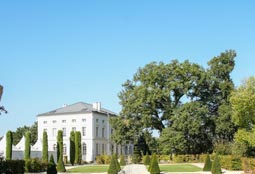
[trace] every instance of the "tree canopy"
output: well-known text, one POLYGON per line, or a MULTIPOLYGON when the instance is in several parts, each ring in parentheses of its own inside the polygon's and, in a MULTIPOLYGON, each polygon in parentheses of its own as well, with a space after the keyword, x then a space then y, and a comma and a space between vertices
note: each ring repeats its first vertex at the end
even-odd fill
POLYGON ((158 62, 153 62, 146 65, 138 70, 131 80, 127 80, 123 85, 123 89, 119 94, 120 104, 123 106, 119 117, 111 119, 111 122, 114 132, 112 136, 114 141, 121 144, 127 140, 136 141, 145 131, 150 132, 157 130, 160 134, 161 142, 167 142, 166 146, 170 146, 176 150, 186 147, 179 153, 197 153, 205 152, 210 147, 212 147, 213 143, 219 139, 226 141, 232 140, 236 129, 231 119, 231 112, 229 100, 230 94, 234 87, 230 74, 234 68, 236 53, 232 50, 228 50, 213 58, 208 63, 208 69, 204 68, 200 65, 187 61, 181 62, 174 60, 169 63, 158 62), (229 122, 229 128, 226 128, 221 121, 229 122), (177 144, 174 142, 182 142, 177 144))

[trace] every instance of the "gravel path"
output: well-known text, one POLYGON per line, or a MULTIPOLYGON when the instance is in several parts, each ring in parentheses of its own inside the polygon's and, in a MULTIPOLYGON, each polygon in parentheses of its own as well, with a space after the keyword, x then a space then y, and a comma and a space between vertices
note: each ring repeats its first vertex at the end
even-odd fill
POLYGON ((149 174, 145 165, 136 164, 132 164, 130 165, 126 165, 123 169, 123 170, 125 173, 126 174, 149 174))

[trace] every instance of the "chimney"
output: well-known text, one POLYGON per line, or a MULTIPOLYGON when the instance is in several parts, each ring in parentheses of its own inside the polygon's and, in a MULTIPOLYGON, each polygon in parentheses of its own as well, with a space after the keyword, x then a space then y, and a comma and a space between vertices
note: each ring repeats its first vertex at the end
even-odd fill
POLYGON ((102 110, 101 109, 101 102, 96 102, 92 104, 93 109, 97 110, 98 111, 102 110))

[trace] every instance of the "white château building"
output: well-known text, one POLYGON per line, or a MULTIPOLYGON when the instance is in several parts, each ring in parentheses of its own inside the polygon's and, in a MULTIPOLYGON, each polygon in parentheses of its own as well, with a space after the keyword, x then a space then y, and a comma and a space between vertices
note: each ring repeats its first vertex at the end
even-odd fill
POLYGON ((42 143, 43 135, 43 131, 46 131, 48 136, 48 145, 49 151, 55 151, 57 147, 57 134, 58 130, 63 130, 63 153, 65 157, 69 160, 70 141, 69 140, 71 131, 80 131, 81 133, 82 156, 82 160, 89 162, 94 161, 97 155, 103 154, 107 154, 109 155, 113 153, 122 154, 131 154, 133 149, 132 145, 126 145, 122 148, 113 144, 110 139, 112 131, 111 127, 109 123, 110 117, 114 117, 118 115, 117 114, 101 107, 101 103, 100 102, 89 104, 83 102, 79 102, 71 105, 65 105, 61 108, 52 111, 37 115, 38 125, 38 141, 42 143))

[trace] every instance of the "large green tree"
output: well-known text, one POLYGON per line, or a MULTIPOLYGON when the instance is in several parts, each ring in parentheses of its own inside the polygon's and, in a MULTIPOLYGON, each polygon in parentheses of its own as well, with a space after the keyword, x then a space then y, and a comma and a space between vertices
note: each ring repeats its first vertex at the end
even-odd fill
POLYGON ((13 131, 13 142, 15 146, 19 141, 20 141, 23 136, 25 136, 25 133, 29 131, 30 133, 31 131, 31 144, 35 144, 37 140, 37 129, 38 125, 37 122, 34 122, 34 124, 30 126, 28 126, 18 127, 14 133, 13 131))
POLYGON ((230 100, 232 107, 232 118, 235 123, 239 128, 240 129, 236 132, 234 140, 234 144, 236 148, 236 153, 237 151, 240 155, 247 156, 255 156, 255 127, 254 129, 255 123, 255 77, 251 77, 243 81, 243 82, 236 90, 231 93, 231 97, 230 100))
POLYGON ((48 161, 48 136, 46 131, 44 131, 43 134, 43 138, 42 153, 42 160, 47 161, 48 161))
POLYGON ((221 141, 232 141, 236 128, 231 119, 231 112, 229 100, 229 96, 234 87, 230 74, 234 68, 236 53, 232 50, 228 50, 213 58, 208 63, 208 68, 206 69, 199 65, 188 61, 180 62, 174 60, 167 64, 161 62, 157 63, 153 62, 138 70, 131 80, 127 80, 123 85, 123 90, 119 93, 120 103, 122 106, 120 117, 112 118, 111 123, 114 130, 112 137, 115 142, 119 144, 123 144, 128 140, 135 141, 146 131, 152 132, 152 130, 158 131, 165 139, 170 138, 184 143, 178 144, 178 149, 184 149, 181 151, 190 152, 197 151, 197 153, 204 152, 207 148, 211 149, 214 142, 221 141), (187 129, 190 121, 190 117, 199 119, 195 121, 191 120, 193 125, 196 125, 194 129, 189 130, 187 129), (183 129, 177 128, 179 123, 183 124, 183 129), (188 137, 185 133, 186 129, 188 131, 188 135, 193 137, 188 137), (197 132, 195 128, 205 130, 197 132), (224 126, 226 121, 229 127, 224 126), (197 114, 196 110, 196 105, 199 111, 197 114), (198 144, 200 148, 196 148, 198 144), (199 138, 200 134, 202 138, 199 138), (202 141, 201 143, 196 141, 202 141))

